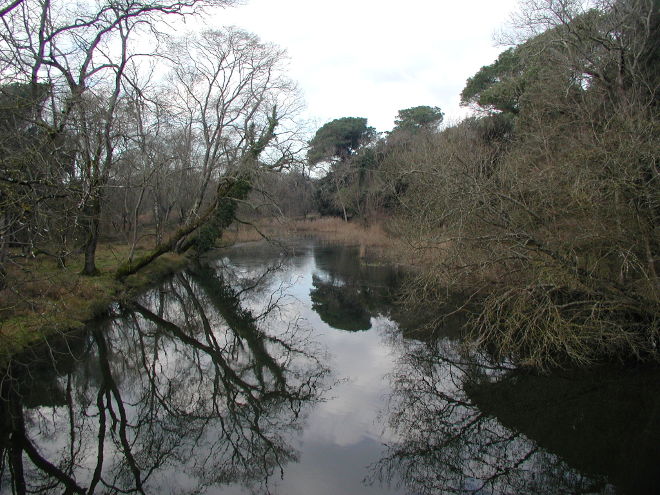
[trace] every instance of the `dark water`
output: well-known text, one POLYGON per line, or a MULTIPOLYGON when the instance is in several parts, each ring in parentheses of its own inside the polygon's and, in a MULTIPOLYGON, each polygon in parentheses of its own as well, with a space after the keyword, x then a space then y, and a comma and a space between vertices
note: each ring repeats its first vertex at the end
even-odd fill
POLYGON ((307 242, 298 244, 291 257, 268 245, 238 246, 222 253, 221 258, 178 275, 134 302, 113 308, 113 314, 74 338, 56 339, 17 358, 2 377, 0 411, 0 493, 271 493, 275 494, 590 493, 656 493, 660 482, 660 381, 657 371, 639 370, 533 376, 487 368, 462 354, 458 337, 461 318, 451 317, 433 338, 411 338, 424 314, 411 314, 394 302, 405 273, 360 257, 359 248, 307 242))

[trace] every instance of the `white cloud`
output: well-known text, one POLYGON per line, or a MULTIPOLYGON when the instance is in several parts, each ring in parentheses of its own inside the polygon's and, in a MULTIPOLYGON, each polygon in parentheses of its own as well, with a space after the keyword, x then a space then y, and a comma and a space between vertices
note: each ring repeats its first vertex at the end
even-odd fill
POLYGON ((265 41, 274 42, 287 50, 291 58, 291 77, 298 81, 305 95, 309 116, 321 123, 344 116, 366 116, 371 124, 381 131, 390 129, 398 109, 427 104, 441 107, 449 119, 465 113, 459 106, 459 95, 467 78, 472 75, 483 65, 491 63, 503 48, 494 46, 493 35, 506 21, 518 0, 409 0, 405 2, 386 0, 336 0, 332 2, 314 2, 307 0, 250 0, 245 6, 221 11, 205 22, 210 26, 237 25, 257 34, 265 41))

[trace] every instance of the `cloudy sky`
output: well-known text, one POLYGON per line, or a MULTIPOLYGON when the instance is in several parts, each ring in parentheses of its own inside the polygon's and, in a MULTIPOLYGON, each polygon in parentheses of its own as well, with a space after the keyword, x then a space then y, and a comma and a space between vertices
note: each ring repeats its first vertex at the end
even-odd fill
POLYGON ((207 21, 211 26, 235 25, 259 35, 263 41, 273 42, 286 49, 290 57, 290 75, 302 88, 307 105, 307 116, 319 125, 336 118, 348 116, 365 117, 380 131, 390 130, 397 110, 419 105, 440 106, 447 119, 457 119, 467 111, 459 107, 459 94, 468 78, 482 66, 491 63, 504 48, 495 45, 494 34, 503 27, 518 0, 340 0, 326 1, 304 0, 246 0, 246 5, 220 12, 207 21))

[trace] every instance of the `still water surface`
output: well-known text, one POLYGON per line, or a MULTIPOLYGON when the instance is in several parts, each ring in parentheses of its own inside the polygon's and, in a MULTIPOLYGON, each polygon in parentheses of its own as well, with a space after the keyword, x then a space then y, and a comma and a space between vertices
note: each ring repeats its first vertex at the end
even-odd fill
POLYGON ((371 262, 355 247, 301 241, 285 256, 280 248, 264 244, 238 246, 222 252, 216 260, 189 269, 131 303, 114 308, 112 314, 75 338, 61 339, 17 358, 2 379, 0 493, 136 493, 283 494, 586 493, 652 493, 659 484, 660 436, 660 382, 657 371, 633 371, 575 376, 569 373, 547 377, 529 376, 486 368, 460 354, 459 319, 451 318, 434 338, 411 338, 421 317, 395 304, 395 295, 405 276, 398 268, 371 262))

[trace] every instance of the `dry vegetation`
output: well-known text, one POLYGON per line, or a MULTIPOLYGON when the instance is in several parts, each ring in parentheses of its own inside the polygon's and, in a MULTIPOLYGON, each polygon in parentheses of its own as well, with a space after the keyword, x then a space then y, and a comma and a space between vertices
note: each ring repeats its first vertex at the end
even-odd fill
POLYGON ((301 235, 313 235, 318 236, 324 239, 373 247, 391 247, 395 245, 396 241, 393 237, 389 236, 382 223, 372 223, 365 225, 358 222, 346 222, 337 217, 325 217, 311 220, 292 220, 287 223, 288 231, 301 235))
POLYGON ((471 326, 474 346, 499 363, 505 359, 539 368, 569 365, 589 365, 601 361, 660 362, 660 295, 658 277, 660 246, 660 208, 658 156, 658 109, 660 16, 653 2, 642 0, 599 1, 595 2, 530 0, 524 2, 515 33, 518 43, 470 79, 462 95, 463 102, 480 108, 482 114, 435 133, 419 133, 399 143, 389 140, 379 167, 398 202, 397 230, 431 262, 412 289, 411 299, 441 302, 444 294, 456 291, 470 295, 480 302, 480 313, 471 326))
MULTIPOLYGON (((418 274, 418 283, 425 275, 429 277, 429 290, 438 291, 436 273, 437 267, 448 255, 448 242, 441 246, 424 244, 401 235, 400 219, 394 217, 373 219, 369 222, 352 221, 346 222, 340 217, 327 217, 299 218, 280 218, 262 219, 254 225, 241 224, 233 226, 231 230, 226 232, 222 242, 234 243, 267 240, 278 240, 305 237, 309 237, 327 241, 360 246, 360 256, 381 260, 411 268, 418 274)), ((415 290, 423 290, 420 286, 416 285, 415 290)), ((444 287, 441 292, 446 292, 444 287)))

